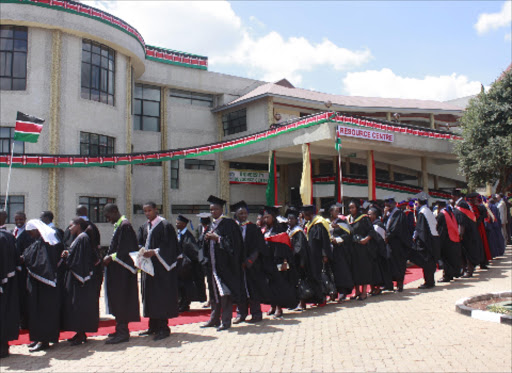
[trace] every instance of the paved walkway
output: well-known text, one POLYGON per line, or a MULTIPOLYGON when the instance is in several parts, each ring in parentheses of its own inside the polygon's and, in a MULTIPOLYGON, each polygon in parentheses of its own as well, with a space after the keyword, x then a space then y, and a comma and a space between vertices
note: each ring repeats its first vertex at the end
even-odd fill
POLYGON ((434 372, 510 372, 512 365, 512 328, 507 325, 476 320, 455 312, 455 302, 461 298, 483 293, 510 290, 512 286, 512 247, 508 246, 505 258, 495 261, 490 270, 477 272, 475 278, 459 280, 450 284, 440 284, 432 290, 420 291, 416 289, 422 280, 409 284, 402 294, 387 293, 364 302, 352 301, 341 305, 333 304, 300 314, 287 312, 283 320, 267 320, 257 325, 241 324, 226 332, 219 333, 214 329, 200 329, 198 324, 172 327, 172 337, 156 343, 147 338, 133 336, 129 343, 113 346, 104 344, 105 337, 91 338, 86 345, 71 348, 66 341, 46 351, 30 354, 26 346, 11 347, 12 357, 0 360, 1 372, 22 371, 85 372, 158 372, 230 372, 247 371, 264 372, 326 372, 349 371, 434 372))

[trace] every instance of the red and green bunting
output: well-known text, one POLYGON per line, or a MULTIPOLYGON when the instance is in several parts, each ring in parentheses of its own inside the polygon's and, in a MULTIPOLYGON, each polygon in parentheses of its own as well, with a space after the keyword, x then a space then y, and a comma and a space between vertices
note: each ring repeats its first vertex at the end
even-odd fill
MULTIPOLYGON (((384 189, 397 192, 410 194, 414 195, 419 193, 424 190, 422 189, 409 186, 400 185, 392 182, 382 182, 376 181, 376 187, 380 189, 384 189)), ((365 178, 342 177, 344 186, 345 185, 362 186, 366 187, 368 184, 368 180, 365 178)), ((335 176, 327 176, 325 177, 317 177, 313 178, 313 184, 335 184, 335 176)), ((439 192, 430 190, 429 193, 430 196, 439 198, 444 199, 450 199, 451 195, 448 193, 439 192)))
MULTIPOLYGON (((14 167, 29 167, 44 168, 67 167, 83 167, 136 164, 154 162, 168 161, 185 158, 194 158, 246 146, 294 131, 326 123, 332 123, 338 125, 349 125, 376 129, 434 139, 451 140, 460 140, 459 136, 446 132, 423 129, 413 129, 365 119, 345 116, 335 112, 327 112, 301 118, 296 121, 253 134, 234 139, 206 145, 181 149, 160 151, 144 153, 118 154, 107 156, 53 155, 37 154, 15 155, 12 160, 14 167)), ((10 163, 10 156, 4 154, 0 159, 0 167, 8 167, 10 163)))

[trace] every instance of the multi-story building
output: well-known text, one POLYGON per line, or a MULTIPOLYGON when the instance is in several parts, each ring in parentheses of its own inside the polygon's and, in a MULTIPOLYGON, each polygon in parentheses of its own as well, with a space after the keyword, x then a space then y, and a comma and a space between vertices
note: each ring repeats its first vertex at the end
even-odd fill
POLYGON ((280 134, 254 144, 202 156, 143 164, 87 167, 27 167, 13 167, 8 205, 10 224, 15 211, 24 209, 29 217, 37 217, 42 210, 50 209, 56 214, 56 224, 62 227, 71 219, 78 204, 88 204, 91 219, 99 224, 106 245, 112 227, 103 221, 102 208, 107 202, 116 202, 136 226, 143 223, 142 204, 150 200, 162 206, 163 216, 180 213, 191 216, 207 209, 206 197, 210 194, 219 195, 232 203, 244 198, 254 209, 264 204, 269 152, 274 149, 279 176, 278 197, 281 204, 299 203, 298 191, 302 167, 302 143, 311 143, 316 204, 331 201, 335 192, 332 183, 337 154, 334 148, 334 138, 337 124, 332 121, 279 132, 287 124, 300 122, 301 118, 329 111, 343 112, 348 116, 362 116, 376 119, 381 133, 393 135, 393 142, 343 136, 341 155, 346 197, 368 197, 368 185, 377 184, 377 198, 393 193, 404 199, 420 190, 436 191, 439 198, 444 197, 440 190, 463 184, 464 180, 458 173, 449 126, 456 124, 463 109, 446 103, 431 101, 338 96, 295 88, 287 80, 271 83, 208 71, 208 61, 206 57, 146 45, 142 36, 123 20, 78 2, 58 0, 1 0, 0 59, 0 192, 3 204, 7 183, 7 157, 11 149, 13 131, 17 110, 46 119, 39 143, 15 143, 14 153, 87 156, 93 157, 184 148, 216 143, 274 128, 280 134))

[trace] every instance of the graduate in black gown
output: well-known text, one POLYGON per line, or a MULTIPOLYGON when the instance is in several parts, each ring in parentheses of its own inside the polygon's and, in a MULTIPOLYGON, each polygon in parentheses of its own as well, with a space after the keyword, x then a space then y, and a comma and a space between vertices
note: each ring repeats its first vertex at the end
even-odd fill
POLYGON ((436 218, 437 222, 437 228, 440 240, 440 253, 443 266, 443 276, 438 282, 449 282, 456 277, 460 277, 462 265, 461 258, 461 250, 459 226, 451 207, 444 201, 438 201, 439 211, 436 218))
POLYGON ((101 261, 96 252, 91 246, 90 238, 85 231, 88 226, 87 222, 80 218, 74 218, 70 225, 70 230, 73 236, 76 237, 70 246, 69 250, 65 250, 61 256, 66 259, 64 266, 66 270, 64 281, 64 295, 62 311, 62 329, 68 331, 74 331, 77 333, 69 340, 73 346, 79 345, 87 341, 86 332, 97 332, 99 323, 99 299, 97 291, 97 285, 94 278, 94 272, 95 268, 101 261))
POLYGON ((194 236, 188 227, 189 219, 182 215, 178 215, 176 219, 176 223, 178 243, 178 255, 182 257, 180 268, 178 275, 179 299, 179 312, 185 312, 190 310, 190 305, 192 301, 204 302, 206 299, 206 289, 204 279, 204 272, 201 264, 199 261, 199 246, 194 236))
MULTIPOLYGON (((206 233, 209 231, 211 223, 211 215, 208 211, 208 213, 202 213, 195 215, 200 218, 200 223, 198 226, 196 233, 197 242, 199 249, 198 256, 198 260, 201 266, 202 270, 204 274, 203 283, 205 277, 208 289, 212 289, 212 284, 210 283, 211 277, 211 273, 209 272, 209 268, 207 264, 208 261, 205 257, 204 246, 205 248, 204 242, 206 233)), ((205 308, 210 308, 210 297, 207 301, 202 307, 205 308)))
POLYGON ((374 230, 371 232, 372 240, 376 248, 376 256, 373 267, 373 278, 371 284, 372 289, 371 291, 371 295, 377 295, 381 294, 382 290, 393 290, 393 285, 391 272, 389 266, 389 256, 385 241, 386 230, 381 218, 381 210, 375 207, 371 207, 368 211, 368 215, 373 225, 374 230))
POLYGON ((354 199, 350 201, 349 206, 350 216, 349 214, 348 221, 353 230, 352 257, 352 273, 356 291, 355 298, 362 301, 367 298, 367 287, 372 281, 373 262, 376 256, 376 249, 372 241, 372 236, 373 226, 368 216, 360 211, 360 205, 359 201, 354 199))
POLYGON ((54 230, 38 219, 33 219, 27 222, 26 230, 35 241, 23 252, 23 261, 28 272, 27 283, 27 305, 28 325, 31 342, 29 352, 41 351, 48 348, 50 342, 58 343, 60 324, 60 307, 61 297, 60 290, 57 286, 57 266, 62 250, 62 245, 58 239, 54 230))
POLYGON ((269 274, 269 283, 273 294, 273 298, 268 315, 277 318, 282 317, 283 313, 282 308, 294 308, 299 302, 297 291, 298 280, 299 278, 295 264, 294 251, 287 230, 287 225, 283 223, 279 223, 277 217, 279 214, 278 208, 271 206, 265 206, 263 218, 265 225, 264 237, 270 251, 273 255, 273 261, 274 267, 269 274))
POLYGON ((385 200, 385 206, 389 209, 389 214, 385 221, 385 238, 389 259, 390 269, 393 281, 396 281, 397 291, 402 293, 406 269, 406 265, 412 244, 412 236, 414 229, 411 233, 411 227, 406 214, 396 206, 396 200, 392 197, 385 200))
POLYGON ((416 207, 417 213, 417 218, 415 230, 413 237, 413 246, 410 255, 410 260, 423 269, 424 280, 424 284, 420 285, 418 289, 429 289, 435 286, 434 274, 436 270, 437 262, 440 258, 440 250, 439 235, 437 229, 437 222, 432 212, 428 206, 428 195, 422 191, 417 197, 416 207))
POLYGON ((353 231, 345 216, 339 214, 339 207, 337 204, 332 206, 330 210, 331 214, 331 222, 330 226, 331 234, 331 239, 333 247, 333 263, 334 261, 333 271, 335 282, 339 295, 338 302, 342 302, 352 291, 354 284, 352 274, 352 240, 353 231))
MULTIPOLYGON (((25 229, 26 219, 26 214, 22 211, 15 212, 15 228, 12 232, 16 240, 16 249, 17 257, 20 258, 24 253, 25 249, 29 247, 34 241, 34 240, 25 229)), ((27 319, 28 317, 26 308, 27 292, 26 283, 27 285, 27 271, 25 266, 19 259, 16 268, 18 272, 17 279, 19 290, 19 301, 20 323, 20 329, 28 329, 27 319)))
POLYGON ((246 291, 248 298, 247 302, 238 305, 237 310, 237 317, 233 320, 233 324, 237 324, 246 320, 250 308, 251 318, 248 322, 260 322, 262 318, 261 303, 269 303, 272 297, 272 294, 267 276, 269 270, 272 266, 272 256, 259 227, 248 220, 249 213, 247 204, 243 201, 238 201, 233 207, 235 214, 235 220, 239 224, 244 242, 245 252, 245 257, 242 265, 244 273, 244 279, 246 291))
POLYGON ((19 333, 19 325, 20 317, 19 310, 18 289, 16 265, 18 259, 16 254, 15 239, 11 233, 4 229, 0 229, 0 326, 0 359, 9 356, 9 346, 7 342, 18 339, 19 333))
POLYGON ((469 205, 465 200, 460 190, 454 189, 452 193, 452 197, 455 202, 453 211, 461 231, 462 263, 464 271, 463 278, 469 278, 473 276, 474 269, 476 265, 480 264, 482 259, 483 249, 481 240, 476 223, 476 217, 469 205))
POLYGON ((203 246, 203 262, 208 263, 212 286, 209 290, 212 310, 209 321, 201 327, 217 327, 218 332, 231 328, 232 309, 233 303, 238 304, 245 303, 247 297, 243 280, 242 265, 245 258, 243 239, 239 226, 234 220, 223 215, 223 209, 226 201, 211 195, 208 199, 210 206, 210 212, 213 220, 209 232, 205 234, 205 238, 203 246))
POLYGON ((177 258, 178 246, 175 228, 166 220, 159 215, 155 202, 146 202, 143 206, 144 214, 148 220, 139 230, 138 243, 144 249, 143 257, 150 258, 154 271, 153 275, 149 274, 144 271, 141 272, 141 288, 144 317, 149 317, 149 329, 138 334, 143 336, 154 335, 153 339, 157 341, 169 337, 170 331, 168 324, 168 319, 178 317, 178 281, 177 274, 174 269, 177 258))
POLYGON ((104 208, 103 212, 107 221, 114 225, 114 231, 110 246, 103 261, 105 268, 105 290, 106 312, 115 316, 116 322, 116 326, 115 333, 111 334, 105 343, 108 344, 115 344, 127 342, 130 337, 128 323, 133 322, 140 321, 139 301, 137 279, 137 270, 129 253, 138 251, 138 243, 136 234, 131 224, 126 217, 121 215, 116 204, 107 204, 104 208))
MULTIPOLYGON (((316 215, 316 209, 314 205, 307 205, 302 207, 302 211, 306 222, 305 230, 310 250, 310 263, 312 275, 316 280, 320 279, 320 283, 322 283, 322 272, 326 266, 327 273, 331 271, 334 263, 334 259, 330 236, 330 225, 328 221, 320 215, 316 215)), ((332 294, 327 294, 325 288, 322 294, 317 294, 317 304, 325 304, 327 295, 331 297, 331 300, 335 300, 337 296, 336 292, 332 294)))

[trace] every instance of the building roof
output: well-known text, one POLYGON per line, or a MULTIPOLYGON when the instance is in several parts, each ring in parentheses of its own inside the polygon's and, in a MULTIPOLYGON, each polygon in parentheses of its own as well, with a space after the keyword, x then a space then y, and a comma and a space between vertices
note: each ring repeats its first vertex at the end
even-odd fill
POLYGON ((336 95, 298 88, 288 87, 282 84, 268 83, 260 86, 225 105, 214 110, 215 111, 223 110, 251 101, 264 97, 277 97, 322 103, 330 101, 334 106, 350 108, 385 109, 397 109, 409 111, 426 111, 430 112, 435 111, 452 112, 455 114, 462 114, 463 108, 449 103, 430 100, 424 100, 393 98, 383 98, 336 95))

